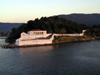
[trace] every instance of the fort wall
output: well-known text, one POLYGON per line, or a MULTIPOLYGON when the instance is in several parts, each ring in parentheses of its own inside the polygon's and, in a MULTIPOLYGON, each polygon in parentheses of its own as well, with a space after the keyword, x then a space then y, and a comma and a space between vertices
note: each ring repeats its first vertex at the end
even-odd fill
MULTIPOLYGON (((22 46, 27 45, 25 46, 30 45, 41 45, 48 44, 52 44, 52 40, 54 40, 54 36, 83 36, 85 31, 84 29, 83 32, 79 34, 75 33, 77 34, 51 34, 53 35, 49 34, 38 34, 40 35, 36 34, 30 35, 23 32, 22 34, 21 32, 21 37, 18 39, 17 39, 15 44, 19 46, 22 46), (49 36, 51 35, 51 38, 47 39, 41 39, 49 36)), ((45 31, 45 33, 46 33, 46 32, 45 31)))
POLYGON ((20 40, 22 41, 17 41, 16 44, 18 44, 20 46, 24 46, 27 45, 25 46, 30 45, 41 45, 48 44, 52 44, 52 40, 48 39, 43 39, 45 40, 41 39, 38 39, 40 40, 26 40, 24 41, 20 40))

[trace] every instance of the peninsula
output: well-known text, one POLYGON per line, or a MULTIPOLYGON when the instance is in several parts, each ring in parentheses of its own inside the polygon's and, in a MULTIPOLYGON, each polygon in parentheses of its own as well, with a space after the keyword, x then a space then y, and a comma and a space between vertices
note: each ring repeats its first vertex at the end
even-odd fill
POLYGON ((78 34, 77 33, 75 34, 50 34, 52 33, 47 34, 47 31, 43 30, 36 29, 32 30, 27 32, 28 33, 22 32, 20 38, 16 40, 15 44, 18 46, 26 46, 35 45, 39 45, 52 44, 53 39, 54 41, 54 35, 55 37, 62 36, 75 36, 73 37, 83 36, 85 31, 87 30, 83 30, 82 33, 78 34))
POLYGON ((88 27, 88 26, 82 24, 78 24, 75 22, 73 22, 69 20, 64 19, 64 18, 55 17, 51 17, 45 18, 47 17, 43 17, 39 19, 38 18, 34 20, 29 20, 27 23, 23 24, 17 28, 13 28, 11 32, 8 37, 7 36, 6 42, 11 43, 15 43, 15 45, 20 46, 38 45, 41 45, 52 44, 66 42, 75 42, 79 41, 92 40, 97 39, 95 38, 100 37, 100 25, 93 25, 92 27, 88 27))

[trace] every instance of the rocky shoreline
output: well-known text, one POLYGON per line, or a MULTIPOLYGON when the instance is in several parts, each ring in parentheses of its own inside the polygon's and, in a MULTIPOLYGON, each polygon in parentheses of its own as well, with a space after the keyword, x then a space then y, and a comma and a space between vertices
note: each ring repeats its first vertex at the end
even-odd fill
POLYGON ((53 44, 48 44, 38 45, 40 44, 36 45, 32 45, 22 46, 17 46, 13 44, 5 45, 0 46, 3 48, 21 48, 30 47, 43 46, 53 45, 58 44, 67 43, 80 42, 91 41, 96 40, 100 40, 100 37, 94 37, 96 38, 92 38, 84 39, 85 38, 71 40, 64 41, 56 42, 51 43, 53 44))

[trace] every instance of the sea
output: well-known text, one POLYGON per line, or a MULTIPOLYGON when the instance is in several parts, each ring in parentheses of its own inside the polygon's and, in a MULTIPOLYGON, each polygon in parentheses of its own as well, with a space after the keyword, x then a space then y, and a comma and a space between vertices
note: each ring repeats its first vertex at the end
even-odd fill
MULTIPOLYGON (((17 48, 9 49, 11 48, 5 49, 0 47, 0 75, 100 75, 100 40, 97 40, 93 41, 82 42, 72 43, 68 43, 53 45, 45 46, 29 47, 21 48, 17 48)), ((8 43, 5 43, 5 39, 1 38, 3 39, 0 38, 0 45, 5 45, 8 43)))

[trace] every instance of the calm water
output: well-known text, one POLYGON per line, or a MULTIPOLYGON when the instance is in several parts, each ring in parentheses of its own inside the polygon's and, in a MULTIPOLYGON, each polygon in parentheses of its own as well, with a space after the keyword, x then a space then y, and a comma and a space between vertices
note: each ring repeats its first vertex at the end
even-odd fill
MULTIPOLYGON (((48 46, 32 47, 24 48, 6 49, 2 49, 0 46, 0 75, 100 75, 100 40, 96 40, 98 41, 85 42, 77 43, 61 44, 52 46, 48 46)), ((3 39, 0 39, 0 44, 5 44, 3 39)))

